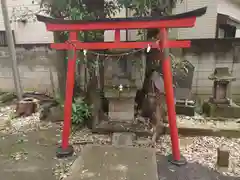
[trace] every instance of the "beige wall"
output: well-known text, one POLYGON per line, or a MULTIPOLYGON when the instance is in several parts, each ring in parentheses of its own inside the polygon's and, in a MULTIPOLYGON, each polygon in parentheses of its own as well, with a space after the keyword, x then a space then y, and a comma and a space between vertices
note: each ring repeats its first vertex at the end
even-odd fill
POLYGON ((235 1, 227 0, 218 0, 218 13, 224 14, 232 17, 235 19, 239 20, 240 22, 240 2, 239 0, 239 4, 233 3, 235 1))
MULTIPOLYGON (((126 39, 129 41, 134 41, 141 38, 137 36, 138 30, 131 30, 125 31, 127 30, 122 30, 120 31, 121 41, 126 41, 126 39)), ((109 42, 114 41, 114 31, 112 30, 107 30, 106 32, 105 30, 104 37, 104 41, 109 42)), ((124 7, 120 12, 121 13, 116 14, 115 18, 122 18, 126 17, 127 14, 129 18, 130 17, 132 16, 132 11, 131 13, 128 9, 128 13, 127 11, 124 7)))
POLYGON ((42 44, 51 43, 54 41, 53 38, 53 34, 52 32, 48 32, 47 33, 46 28, 44 23, 36 22, 30 22, 26 24, 25 24, 18 22, 13 24, 13 29, 15 30, 15 34, 16 44, 42 44))
MULTIPOLYGON (((179 39, 198 39, 215 38, 216 28, 217 17, 217 13, 219 13, 227 15, 239 21, 240 21, 240 1, 236 0, 187 0, 183 0, 183 2, 178 4, 174 10, 174 13, 181 13, 196 9, 202 7, 207 6, 208 8, 207 12, 204 16, 197 18, 196 25, 194 28, 188 29, 179 29, 178 31, 178 35, 179 39)), ((238 29, 236 36, 236 37, 240 37, 240 34, 238 29)))
MULTIPOLYGON (((112 30, 106 30, 104 33, 104 41, 108 42, 110 41, 114 41, 114 31, 112 30)), ((126 17, 126 10, 124 7, 120 12, 115 15, 116 18, 122 18, 126 17)), ((126 39, 126 32, 125 30, 121 30, 120 33, 121 41, 125 41, 126 39)))
MULTIPOLYGON (((238 4, 236 0, 235 1, 231 0, 218 0, 218 13, 227 15, 236 20, 240 22, 240 1, 238 1, 238 4)), ((240 36, 240 24, 237 28, 236 36, 234 37, 239 38, 240 36)))
POLYGON ((179 28, 178 31, 178 38, 181 39, 188 39, 211 38, 215 38, 216 29, 217 15, 217 1, 219 0, 183 0, 183 2, 179 4, 178 3, 175 9, 174 8, 174 13, 178 14, 197 9, 206 6, 208 7, 206 14, 204 16, 197 18, 196 24, 195 27, 187 29, 179 28))
MULTIPOLYGON (((16 44, 31 44, 48 43, 53 42, 53 35, 51 32, 47 32, 44 23, 41 23, 34 20, 35 18, 36 20, 34 13, 35 12, 39 11, 40 5, 36 2, 40 0, 35 0, 35 2, 33 5, 32 2, 34 0, 7 0, 9 18, 13 20, 16 19, 12 17, 14 13, 18 18, 19 14, 23 14, 27 11, 29 15, 28 22, 25 24, 21 22, 15 22, 13 21, 11 24, 12 28, 14 31, 15 38, 16 40, 16 44), (15 13, 12 12, 15 8, 15 13)), ((5 30, 2 14, 1 7, 0 10, 0 30, 5 30)))

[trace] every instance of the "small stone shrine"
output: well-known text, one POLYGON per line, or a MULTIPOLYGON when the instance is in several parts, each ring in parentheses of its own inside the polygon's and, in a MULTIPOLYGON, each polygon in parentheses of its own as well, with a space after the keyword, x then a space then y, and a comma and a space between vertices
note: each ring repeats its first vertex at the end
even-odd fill
POLYGON ((207 116, 214 117, 235 118, 240 118, 240 106, 237 105, 232 102, 231 101, 227 96, 230 82, 234 81, 237 79, 229 73, 229 71, 228 67, 220 67, 215 69, 214 73, 209 76, 209 79, 214 81, 213 86, 213 93, 212 97, 210 97, 208 101, 204 102, 203 107, 203 114, 204 112, 207 116))
POLYGON ((104 89, 105 95, 109 102, 109 113, 108 113, 110 121, 126 121, 132 123, 134 119, 134 113, 135 97, 137 89, 141 88, 143 81, 144 76, 144 72, 142 73, 139 71, 144 68, 141 65, 141 58, 144 58, 144 54, 138 53, 137 54, 133 54, 129 56, 125 56, 112 58, 106 61, 104 61, 105 71, 104 89))

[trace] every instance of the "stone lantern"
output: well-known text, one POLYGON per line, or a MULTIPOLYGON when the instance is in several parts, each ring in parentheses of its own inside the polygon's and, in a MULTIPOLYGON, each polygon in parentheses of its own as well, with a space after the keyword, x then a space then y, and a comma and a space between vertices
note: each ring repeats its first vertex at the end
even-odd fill
POLYGON ((213 86, 213 93, 212 97, 209 98, 209 100, 205 101, 203 105, 203 113, 211 117, 235 118, 240 118, 240 106, 237 105, 230 100, 227 96, 230 83, 231 82, 236 80, 236 78, 232 76, 229 72, 229 71, 228 67, 219 67, 221 68, 217 68, 213 71, 215 72, 209 76, 209 79, 214 81, 213 86))
POLYGON ((209 76, 209 79, 214 81, 213 88, 213 95, 210 99, 210 103, 211 102, 215 104, 228 104, 230 103, 228 97, 227 98, 227 94, 229 87, 229 83, 236 80, 236 78, 232 76, 229 72, 229 69, 226 67, 221 67, 215 69, 214 73, 209 76))

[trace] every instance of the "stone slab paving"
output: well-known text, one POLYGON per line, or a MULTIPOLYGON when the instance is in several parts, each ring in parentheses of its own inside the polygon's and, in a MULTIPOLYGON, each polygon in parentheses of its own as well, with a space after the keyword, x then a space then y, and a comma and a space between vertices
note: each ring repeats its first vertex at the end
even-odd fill
POLYGON ((156 154, 153 149, 142 148, 126 147, 106 146, 90 145, 83 149, 82 155, 75 161, 71 169, 71 175, 66 179, 69 180, 122 180, 157 180, 158 178, 157 173, 156 154))
POLYGON ((49 129, 45 130, 36 132, 32 132, 25 134, 12 135, 8 135, 0 134, 0 179, 3 180, 55 180, 53 172, 54 167, 57 162, 54 158, 55 158, 56 147, 56 143, 58 140, 56 136, 57 133, 55 129, 49 129))

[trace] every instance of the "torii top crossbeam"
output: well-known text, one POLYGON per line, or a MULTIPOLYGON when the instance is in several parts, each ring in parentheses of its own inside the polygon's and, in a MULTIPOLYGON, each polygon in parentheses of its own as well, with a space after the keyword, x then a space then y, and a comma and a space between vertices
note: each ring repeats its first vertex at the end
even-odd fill
POLYGON ((164 79, 164 85, 166 94, 166 98, 170 131, 172 146, 172 154, 171 162, 175 164, 183 164, 186 162, 180 156, 178 135, 178 131, 176 123, 176 116, 172 83, 171 61, 170 60, 168 48, 185 48, 190 47, 190 41, 184 40, 179 41, 177 40, 169 40, 167 29, 170 28, 186 28, 195 26, 196 18, 205 14, 207 9, 206 7, 181 14, 169 16, 156 17, 128 18, 123 18, 103 19, 83 21, 81 20, 72 20, 56 19, 39 15, 37 15, 37 20, 45 23, 48 31, 69 31, 69 40, 63 43, 55 43, 51 44, 52 48, 60 50, 74 50, 74 56, 68 59, 68 67, 66 87, 66 96, 64 107, 64 123, 62 141, 62 145, 57 153, 58 156, 63 156, 70 155, 74 152, 72 146, 69 146, 68 140, 70 132, 71 116, 72 111, 71 110, 74 82, 74 74, 77 55, 76 51, 84 49, 139 49, 146 48, 149 46, 160 49, 160 55, 162 60, 162 64, 164 79), (122 42, 120 39, 120 30, 126 30, 129 29, 160 29, 159 40, 155 42, 122 42), (92 30, 115 30, 115 40, 112 42, 80 42, 77 37, 78 31, 89 31, 92 30))
MULTIPOLYGON (((159 29, 164 28, 183 28, 192 27, 195 25, 196 17, 202 16, 206 11, 206 7, 195 10, 181 14, 174 15, 170 16, 152 17, 148 17, 134 18, 135 17, 127 18, 120 18, 104 19, 84 21, 82 20, 72 20, 56 19, 39 15, 37 15, 37 20, 46 23, 47 31, 79 31, 102 30, 115 30, 115 42, 96 42, 84 43, 78 41, 74 42, 76 49, 112 49, 119 48, 117 49, 144 48, 149 45, 153 48, 159 48, 159 45, 154 42, 120 42, 120 29, 151 29, 155 28, 159 29)), ((175 41, 169 40, 165 47, 168 48, 186 48, 190 46, 190 41, 175 41)), ((69 44, 63 43, 58 43, 50 45, 52 48, 60 50, 61 49, 70 49, 73 47, 69 44)))

